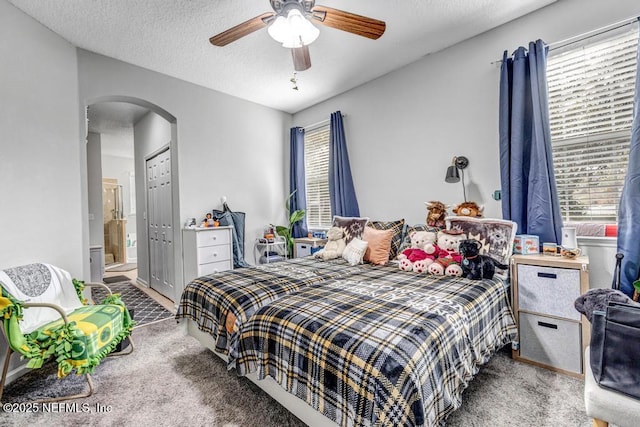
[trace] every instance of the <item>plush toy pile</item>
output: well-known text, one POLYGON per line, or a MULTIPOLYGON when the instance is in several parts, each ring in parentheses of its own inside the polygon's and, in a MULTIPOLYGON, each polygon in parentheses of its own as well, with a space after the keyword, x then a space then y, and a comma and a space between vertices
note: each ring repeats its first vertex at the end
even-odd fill
POLYGON ((411 247, 405 250, 398 256, 400 270, 420 273, 426 272, 436 275, 458 276, 462 275, 462 269, 460 265, 462 258, 458 250, 459 242, 466 239, 466 235, 461 230, 442 230, 437 233, 426 231, 415 231, 410 234, 411 242, 411 247))
POLYGON ((398 255, 399 265, 399 269, 406 271, 413 271, 419 273, 425 272, 428 266, 435 261, 435 251, 434 244, 436 240, 436 233, 427 231, 412 231, 409 235, 411 242, 411 246, 398 255))

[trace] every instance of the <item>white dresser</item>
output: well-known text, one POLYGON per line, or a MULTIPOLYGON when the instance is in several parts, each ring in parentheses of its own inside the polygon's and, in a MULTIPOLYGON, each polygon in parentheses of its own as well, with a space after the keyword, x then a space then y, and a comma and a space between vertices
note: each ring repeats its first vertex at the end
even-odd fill
POLYGON ((219 226, 221 227, 183 229, 183 252, 184 274, 184 286, 193 279, 201 276, 218 272, 229 270, 233 269, 232 248, 232 227, 228 226, 219 226))
POLYGON ((584 377, 583 360, 584 350, 589 341, 589 324, 574 307, 575 300, 589 289, 589 262, 586 256, 570 259, 545 255, 514 255, 511 259, 511 273, 512 301, 519 334, 519 341, 513 345, 513 358, 577 377, 584 377))

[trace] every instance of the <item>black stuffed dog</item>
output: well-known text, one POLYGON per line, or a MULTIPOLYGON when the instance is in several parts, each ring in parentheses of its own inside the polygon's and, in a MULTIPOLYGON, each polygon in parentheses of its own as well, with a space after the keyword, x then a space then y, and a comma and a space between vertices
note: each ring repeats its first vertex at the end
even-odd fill
POLYGON ((484 279, 492 279, 495 273, 495 268, 506 269, 509 267, 498 262, 489 256, 478 254, 482 245, 478 240, 469 239, 467 240, 462 240, 459 244, 459 252, 462 256, 462 277, 474 280, 484 279))

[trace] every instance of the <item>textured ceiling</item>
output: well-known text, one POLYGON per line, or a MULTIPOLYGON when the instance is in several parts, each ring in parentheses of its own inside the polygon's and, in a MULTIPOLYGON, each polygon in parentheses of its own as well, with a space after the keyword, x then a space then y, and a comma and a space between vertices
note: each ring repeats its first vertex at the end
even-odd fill
POLYGON ((318 4, 386 21, 386 32, 379 40, 372 40, 320 25, 320 37, 309 47, 313 67, 297 74, 299 91, 292 90, 293 67, 290 52, 269 37, 266 27, 224 47, 215 47, 208 42, 209 37, 272 9, 268 0, 8 0, 13 4, 76 46, 238 97, 287 112, 294 113, 413 62, 426 55, 435 52, 495 27, 555 1, 545 0, 320 0, 318 4))

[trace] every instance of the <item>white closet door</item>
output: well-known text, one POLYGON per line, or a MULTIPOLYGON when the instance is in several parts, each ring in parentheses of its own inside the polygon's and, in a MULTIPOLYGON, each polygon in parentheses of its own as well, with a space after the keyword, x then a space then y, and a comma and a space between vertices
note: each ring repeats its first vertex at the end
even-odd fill
POLYGON ((168 149, 146 161, 147 177, 147 190, 148 210, 147 214, 148 224, 150 276, 150 286, 173 301, 175 297, 173 279, 174 275, 173 248, 172 202, 171 191, 171 173, 170 150, 168 149))

